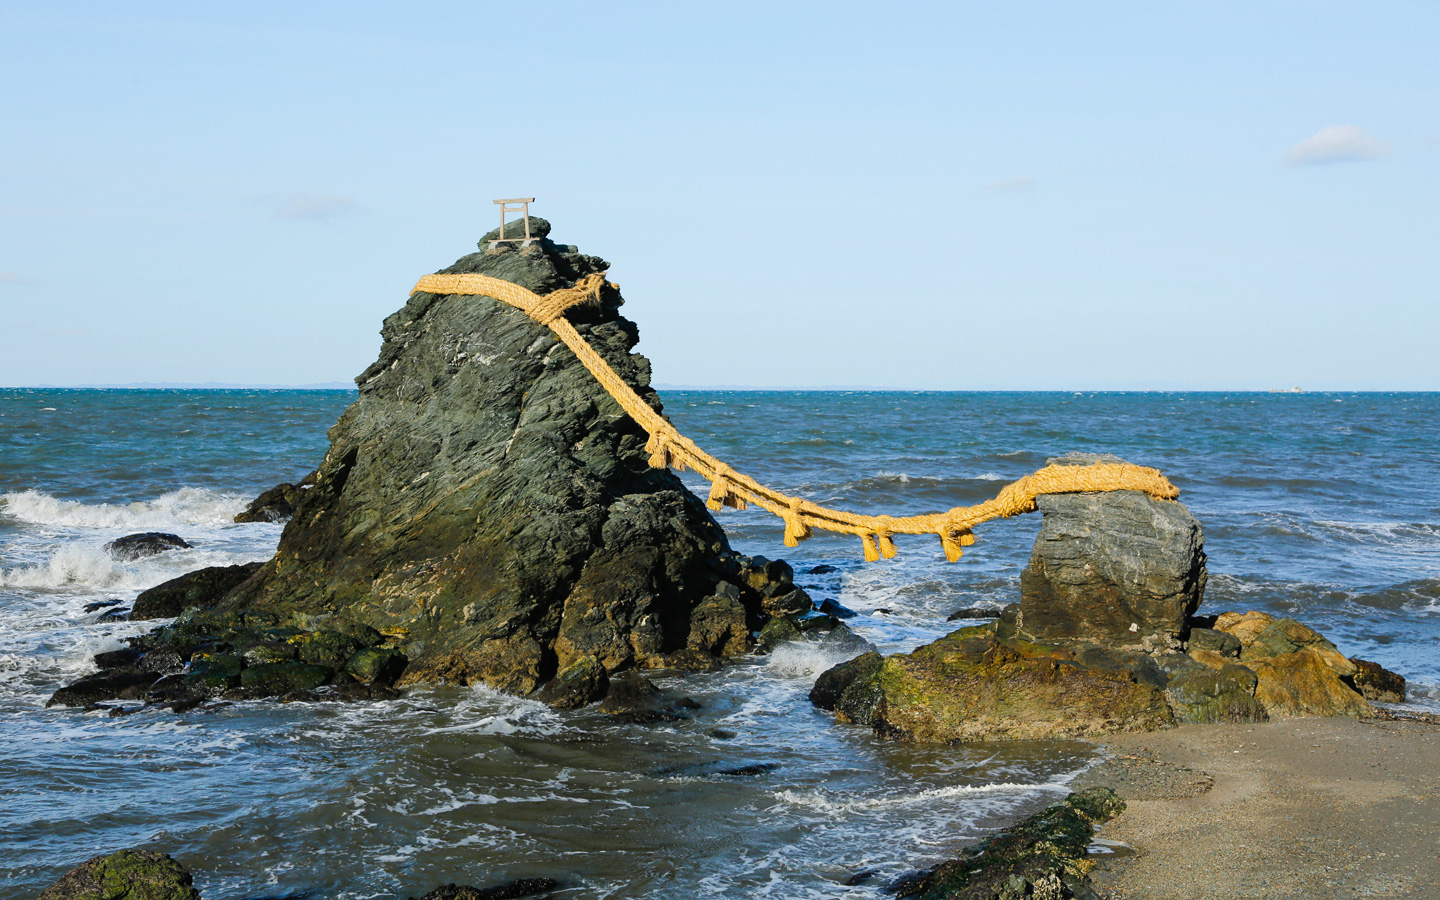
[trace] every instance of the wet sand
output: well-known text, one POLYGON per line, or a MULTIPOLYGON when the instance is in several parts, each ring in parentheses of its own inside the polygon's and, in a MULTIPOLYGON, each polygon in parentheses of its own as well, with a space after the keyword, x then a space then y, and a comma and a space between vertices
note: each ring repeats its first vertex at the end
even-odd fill
POLYGON ((1127 812, 1101 829, 1098 838, 1128 845, 1103 863, 1093 877, 1102 894, 1116 900, 1270 900, 1375 897, 1440 899, 1440 720, 1379 718, 1361 721, 1345 719, 1293 719, 1255 726, 1185 726, 1168 732, 1117 736, 1104 741, 1110 759, 1083 775, 1075 787, 1110 785, 1127 800, 1127 812))

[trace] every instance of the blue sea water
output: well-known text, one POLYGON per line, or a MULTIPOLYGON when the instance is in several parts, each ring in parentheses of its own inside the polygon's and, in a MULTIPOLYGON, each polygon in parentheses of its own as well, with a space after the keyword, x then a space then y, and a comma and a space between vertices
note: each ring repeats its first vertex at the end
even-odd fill
MULTIPOLYGON (((839 659, 823 647, 799 646, 672 684, 703 703, 694 720, 661 727, 613 724, 593 712, 562 713, 482 689, 418 689, 399 701, 350 706, 244 703, 182 715, 151 710, 124 717, 42 707, 50 691, 90 669, 90 657, 155 624, 102 621, 104 601, 123 609, 138 591, 193 568, 269 558, 281 527, 230 522, 258 491, 309 472, 326 449, 325 431, 355 395, 345 391, 136 391, 0 389, 0 835, 0 899, 30 897, 79 860, 136 844, 170 852, 192 868, 208 900, 288 896, 364 898, 418 895, 444 882, 486 884, 537 873, 561 878, 566 898, 758 897, 819 898, 874 896, 891 876, 940 860, 987 831, 1054 798, 1094 751, 1082 743, 1041 743, 940 748, 888 745, 811 709, 804 696, 815 675, 839 659), (126 564, 108 558, 103 542, 138 530, 176 531, 195 548, 126 564), (763 762, 760 775, 725 775, 727 768, 763 762), (863 869, 877 873, 857 888, 842 883, 863 869)), ((859 511, 913 514, 983 501, 1005 484, 1070 451, 1111 453, 1165 470, 1204 527, 1211 574, 1204 611, 1259 609, 1305 620, 1350 654, 1376 660, 1410 678, 1413 706, 1440 708, 1440 394, 962 393, 666 391, 666 410, 682 430, 740 470, 816 501, 859 511)), ((910 649, 949 631, 945 616, 960 606, 1012 602, 1039 521, 1034 516, 987 524, 961 562, 946 564, 934 537, 900 538, 898 558, 865 565, 856 539, 823 535, 787 551, 777 521, 756 510, 718 516, 740 551, 789 558, 800 572, 825 562, 838 572, 800 577, 816 597, 833 597, 858 612, 853 628, 887 652, 910 649)))

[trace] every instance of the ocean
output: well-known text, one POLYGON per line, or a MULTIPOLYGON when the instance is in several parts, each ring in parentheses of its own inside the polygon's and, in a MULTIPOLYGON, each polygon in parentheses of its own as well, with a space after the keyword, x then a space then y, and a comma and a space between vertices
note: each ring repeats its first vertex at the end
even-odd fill
MULTIPOLYGON (((138 845, 170 853, 190 867, 206 900, 408 897, 452 881, 482 886, 534 874, 560 879, 563 898, 863 897, 1059 797, 1096 751, 1079 741, 932 747, 886 743, 811 708, 805 696, 816 674, 842 659, 815 645, 791 645, 713 673, 666 682, 702 705, 692 719, 667 726, 616 724, 594 711, 561 712, 482 688, 413 689, 398 701, 347 705, 239 703, 181 714, 153 710, 122 717, 43 707, 52 690, 90 670, 90 657, 154 626, 104 618, 146 588, 198 567, 268 559, 282 527, 230 521, 260 490, 307 474, 324 454, 326 430, 356 395, 346 391, 0 389, 0 835, 0 900, 28 898, 89 856, 138 845), (126 564, 109 559, 101 545, 119 535, 150 530, 177 532, 194 547, 126 564)), ((1251 608, 1295 617, 1326 634, 1347 654, 1371 659, 1408 677, 1413 708, 1440 712, 1440 394, 1326 393, 990 393, 665 391, 674 424, 716 456, 774 486, 847 510, 906 515, 975 503, 1066 452, 1110 453, 1164 470, 1205 529, 1210 578, 1202 613, 1251 608)), ((782 547, 779 522, 756 510, 717 514, 738 551, 789 559, 814 598, 832 597, 859 614, 849 624, 885 652, 905 651, 948 632, 954 609, 1012 602, 1039 523, 1037 515, 983 525, 961 562, 945 563, 936 538, 899 536, 897 559, 864 564, 857 539, 821 534, 793 550, 782 547), (837 572, 803 574, 824 563, 837 572)))

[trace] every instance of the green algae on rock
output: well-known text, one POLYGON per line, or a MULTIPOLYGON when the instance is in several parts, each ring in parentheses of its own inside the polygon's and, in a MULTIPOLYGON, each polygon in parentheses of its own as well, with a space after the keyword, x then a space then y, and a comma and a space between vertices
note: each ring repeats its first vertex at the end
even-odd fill
POLYGON ((1087 855, 1096 827, 1124 812, 1125 804, 1111 789, 1100 787, 1080 792, 998 833, 960 857, 900 884, 896 896, 921 900, 1023 900, 1029 898, 1052 900, 1097 898, 1089 876, 1096 863, 1087 855))
POLYGON ((144 850, 127 849, 93 858, 68 872, 59 880, 39 894, 38 900, 200 900, 187 869, 168 855, 144 850))

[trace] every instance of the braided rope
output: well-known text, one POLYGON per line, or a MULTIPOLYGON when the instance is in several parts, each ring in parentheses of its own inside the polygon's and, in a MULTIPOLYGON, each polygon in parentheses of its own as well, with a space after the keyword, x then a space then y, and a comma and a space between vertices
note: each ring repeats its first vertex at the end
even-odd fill
POLYGON ((861 537, 866 561, 895 557, 897 551, 892 537, 897 534, 937 534, 948 561, 960 560, 964 547, 974 544, 973 528, 983 522, 1034 511, 1040 494, 1135 490, 1159 499, 1176 499, 1180 491, 1156 469, 1122 463, 1098 463, 1087 465, 1050 465, 1004 487, 995 498, 974 506, 954 508, 944 512, 905 517, 867 516, 824 507, 770 488, 708 455, 647 403, 612 369, 563 315, 574 306, 597 302, 606 282, 603 274, 588 275, 574 286, 542 296, 513 283, 479 274, 441 274, 423 276, 411 292, 487 296, 519 309, 554 332, 617 403, 649 436, 646 446, 651 467, 694 471, 713 483, 706 506, 717 511, 726 506, 742 510, 753 504, 783 519, 785 546, 794 547, 817 529, 861 537))

